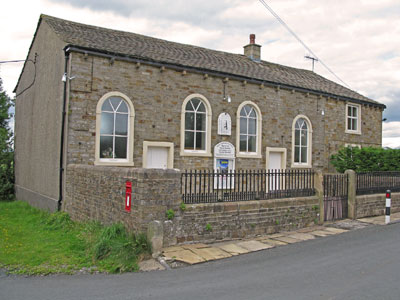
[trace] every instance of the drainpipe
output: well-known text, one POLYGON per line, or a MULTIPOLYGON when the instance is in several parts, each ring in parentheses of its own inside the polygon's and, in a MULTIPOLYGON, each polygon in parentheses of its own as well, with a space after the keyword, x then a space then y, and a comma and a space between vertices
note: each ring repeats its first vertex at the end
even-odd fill
POLYGON ((67 49, 64 49, 65 57, 65 66, 63 78, 64 87, 63 90, 63 105, 61 127, 60 153, 59 176, 59 192, 58 207, 58 211, 60 211, 62 206, 63 194, 63 181, 64 165, 63 167, 64 161, 64 144, 65 124, 66 110, 67 94, 68 68, 69 52, 69 48, 65 48, 67 49))

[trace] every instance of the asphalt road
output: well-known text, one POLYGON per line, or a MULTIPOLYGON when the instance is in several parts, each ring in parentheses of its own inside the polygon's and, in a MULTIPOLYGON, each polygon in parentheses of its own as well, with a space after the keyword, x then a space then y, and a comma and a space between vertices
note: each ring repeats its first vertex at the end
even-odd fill
POLYGON ((0 275, 0 300, 27 299, 31 300, 86 299, 102 300, 107 299, 183 299, 187 300, 198 299, 334 299, 400 299, 400 223, 387 226, 373 226, 339 235, 313 240, 203 264, 174 270, 118 275, 79 275, 67 276, 61 275, 42 277, 28 277, 0 275))

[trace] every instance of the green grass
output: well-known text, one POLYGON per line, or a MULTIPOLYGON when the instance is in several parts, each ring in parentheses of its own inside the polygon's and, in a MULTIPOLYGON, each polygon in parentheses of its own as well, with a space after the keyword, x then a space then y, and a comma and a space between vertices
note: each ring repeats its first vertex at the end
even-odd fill
POLYGON ((22 201, 0 202, 0 267, 6 267, 11 273, 32 274, 40 274, 63 273, 71 274, 84 268, 92 272, 97 271, 115 273, 133 271, 138 270, 138 260, 150 253, 150 246, 143 234, 129 234, 122 224, 114 224, 110 226, 103 226, 96 222, 80 223, 71 221, 67 213, 61 212, 50 214, 34 208, 22 201))

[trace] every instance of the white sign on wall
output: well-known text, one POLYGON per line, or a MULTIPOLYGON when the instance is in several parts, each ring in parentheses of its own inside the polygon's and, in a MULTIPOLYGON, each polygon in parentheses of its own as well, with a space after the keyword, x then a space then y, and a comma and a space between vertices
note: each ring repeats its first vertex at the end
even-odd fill
POLYGON ((221 113, 218 118, 218 135, 231 135, 231 118, 229 114, 224 112, 225 113, 221 113))
POLYGON ((214 157, 223 158, 235 158, 235 148, 231 143, 227 142, 219 142, 214 148, 214 157))

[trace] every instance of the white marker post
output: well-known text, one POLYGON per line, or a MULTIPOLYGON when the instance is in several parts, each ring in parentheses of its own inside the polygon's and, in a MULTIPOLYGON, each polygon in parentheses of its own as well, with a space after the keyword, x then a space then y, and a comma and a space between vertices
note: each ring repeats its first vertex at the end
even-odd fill
POLYGON ((389 224, 390 222, 390 215, 391 199, 391 192, 392 191, 388 190, 386 192, 386 202, 385 219, 385 224, 389 224))

